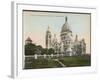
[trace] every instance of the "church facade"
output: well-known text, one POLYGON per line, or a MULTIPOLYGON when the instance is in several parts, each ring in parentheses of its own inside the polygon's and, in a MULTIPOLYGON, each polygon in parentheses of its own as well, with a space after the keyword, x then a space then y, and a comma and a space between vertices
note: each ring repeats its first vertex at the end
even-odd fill
POLYGON ((56 36, 55 33, 53 38, 50 30, 49 28, 50 28, 49 26, 46 32, 45 43, 47 49, 51 49, 50 48, 54 49, 54 52, 58 54, 64 54, 68 56, 79 55, 86 54, 86 44, 84 39, 80 40, 78 40, 78 36, 77 34, 74 40, 73 39, 73 34, 71 28, 70 30, 70 26, 69 26, 67 17, 65 17, 65 23, 62 25, 61 30, 59 37, 60 37, 60 39, 59 43, 56 36))

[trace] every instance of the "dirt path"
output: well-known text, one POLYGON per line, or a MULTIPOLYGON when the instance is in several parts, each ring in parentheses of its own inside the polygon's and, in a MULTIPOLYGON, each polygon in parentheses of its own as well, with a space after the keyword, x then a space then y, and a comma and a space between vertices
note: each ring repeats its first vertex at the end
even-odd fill
POLYGON ((66 67, 66 65, 65 65, 57 59, 54 59, 54 61, 58 62, 62 67, 66 67))

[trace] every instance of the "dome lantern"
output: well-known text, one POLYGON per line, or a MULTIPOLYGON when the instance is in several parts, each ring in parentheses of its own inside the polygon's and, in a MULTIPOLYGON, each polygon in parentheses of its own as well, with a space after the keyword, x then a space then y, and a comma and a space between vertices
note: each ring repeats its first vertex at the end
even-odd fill
POLYGON ((67 22, 67 16, 65 19, 65 22, 67 22))

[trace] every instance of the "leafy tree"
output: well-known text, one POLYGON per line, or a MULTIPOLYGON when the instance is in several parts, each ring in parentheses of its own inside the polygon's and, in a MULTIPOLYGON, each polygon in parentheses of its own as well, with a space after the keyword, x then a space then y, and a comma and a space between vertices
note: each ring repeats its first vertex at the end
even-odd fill
POLYGON ((36 45, 31 43, 30 44, 26 44, 25 47, 25 55, 34 55, 36 50, 36 45))
POLYGON ((42 53, 40 54, 44 55, 42 54, 47 54, 48 49, 47 48, 43 48, 45 49, 42 49, 42 53))
POLYGON ((30 55, 39 54, 43 54, 41 55, 46 54, 50 54, 48 55, 53 54, 54 54, 54 49, 50 48, 51 49, 44 48, 43 49, 41 45, 36 46, 35 44, 31 43, 30 44, 26 44, 25 47, 25 55, 30 55))
POLYGON ((50 48, 49 50, 48 48, 48 54, 51 55, 49 54, 54 54, 54 49, 50 48))
POLYGON ((36 54, 41 54, 43 49, 41 45, 37 45, 39 46, 36 46, 36 54))

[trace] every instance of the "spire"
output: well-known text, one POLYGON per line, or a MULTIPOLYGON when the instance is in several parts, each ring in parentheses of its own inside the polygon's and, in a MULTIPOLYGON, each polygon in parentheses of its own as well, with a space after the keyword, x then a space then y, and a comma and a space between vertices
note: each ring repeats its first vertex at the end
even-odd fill
POLYGON ((78 40, 78 35, 76 34, 75 42, 79 41, 78 40))
POLYGON ((67 22, 67 15, 65 18, 65 22, 67 22))
POLYGON ((32 43, 32 41, 30 37, 28 37, 25 41, 26 44, 28 44, 32 43))
POLYGON ((31 38, 29 37, 25 40, 28 41, 32 42, 31 38))
POLYGON ((46 33, 52 33, 50 31, 50 27, 48 26, 46 33))

